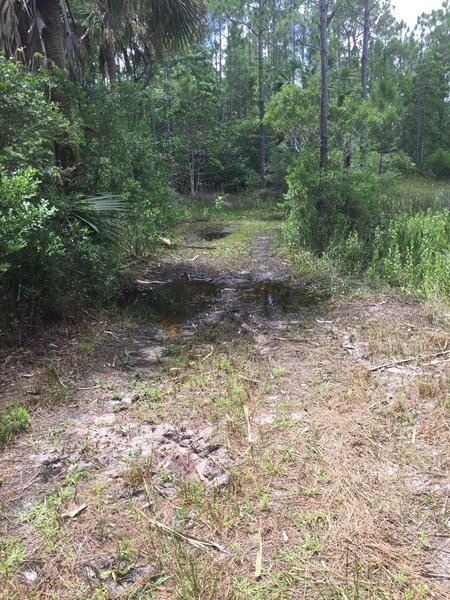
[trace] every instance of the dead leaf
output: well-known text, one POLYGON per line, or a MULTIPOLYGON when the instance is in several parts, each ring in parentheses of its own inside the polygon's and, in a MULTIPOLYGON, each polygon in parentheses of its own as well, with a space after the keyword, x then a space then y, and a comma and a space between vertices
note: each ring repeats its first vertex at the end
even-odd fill
POLYGON ((72 510, 62 514, 61 517, 63 518, 72 520, 78 516, 87 509, 87 506, 88 505, 84 504, 77 507, 72 510))

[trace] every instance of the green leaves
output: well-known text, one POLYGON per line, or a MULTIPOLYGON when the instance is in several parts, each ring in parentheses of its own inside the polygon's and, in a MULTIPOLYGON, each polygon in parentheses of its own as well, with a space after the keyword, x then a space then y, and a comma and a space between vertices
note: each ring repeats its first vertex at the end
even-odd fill
POLYGON ((39 73, 29 73, 21 64, 6 60, 0 56, 0 162, 11 170, 33 167, 42 172, 54 165, 54 146, 55 140, 60 140, 69 133, 70 127, 69 123, 55 104, 49 101, 49 91, 56 83, 53 77, 47 74, 39 73))
POLYGON ((10 175, 0 171, 0 272, 6 273, 11 267, 14 262, 14 256, 28 247, 37 250, 36 246, 39 233, 45 227, 56 211, 55 207, 51 207, 46 200, 37 198, 37 190, 39 182, 34 169, 29 169, 10 175))

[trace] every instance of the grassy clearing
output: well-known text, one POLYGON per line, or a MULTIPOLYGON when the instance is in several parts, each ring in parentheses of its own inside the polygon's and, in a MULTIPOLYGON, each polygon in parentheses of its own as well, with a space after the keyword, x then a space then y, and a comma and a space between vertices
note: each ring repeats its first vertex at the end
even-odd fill
POLYGON ((186 208, 190 222, 213 220, 222 220, 239 221, 258 220, 267 221, 280 220, 281 216, 277 202, 272 200, 263 200, 254 195, 247 196, 243 195, 238 196, 230 194, 218 194, 214 195, 207 195, 202 198, 189 199, 186 208))

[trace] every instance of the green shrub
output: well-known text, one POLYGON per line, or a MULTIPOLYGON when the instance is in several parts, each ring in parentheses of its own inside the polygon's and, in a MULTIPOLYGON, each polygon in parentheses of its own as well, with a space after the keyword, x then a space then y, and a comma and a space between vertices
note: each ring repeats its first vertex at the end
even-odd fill
POLYGON ((123 222, 123 246, 130 254, 132 258, 148 256, 154 248, 155 241, 179 219, 176 202, 176 196, 168 184, 172 167, 170 158, 159 151, 150 126, 150 115, 146 114, 149 102, 145 94, 137 89, 135 84, 125 82, 119 85, 117 92, 112 94, 107 88, 99 85, 88 92, 82 111, 85 122, 94 133, 87 139, 83 153, 86 166, 80 182, 81 189, 87 194, 107 190, 119 194, 128 200, 130 208, 123 222))
POLYGON ((314 156, 301 162, 288 176, 288 191, 284 199, 289 210, 286 230, 286 235, 289 243, 301 245, 322 254, 332 245, 336 247, 355 229, 362 238, 368 236, 379 218, 378 197, 378 178, 369 172, 355 169, 348 173, 343 172, 335 155, 334 163, 327 171, 320 171, 316 166, 316 157, 314 156))
POLYGON ((344 238, 331 243, 326 252, 327 257, 333 261, 340 272, 349 275, 359 275, 367 262, 367 242, 363 240, 356 230, 353 230, 344 238))
POLYGON ((76 218, 73 211, 75 199, 69 196, 65 197, 59 190, 46 187, 47 198, 43 198, 35 169, 26 169, 10 175, 0 170, 0 315, 0 331, 3 336, 9 337, 26 328, 35 326, 44 320, 63 317, 77 317, 84 303, 99 304, 111 299, 118 290, 117 274, 120 263, 118 250, 109 240, 95 233, 76 218))
POLYGON ((439 149, 429 156, 425 164, 425 170, 433 174, 439 179, 443 179, 450 178, 450 150, 439 149))
POLYGON ((38 182, 36 169, 28 168, 10 175, 0 169, 0 275, 9 273, 17 266, 20 261, 18 257, 25 253, 33 254, 42 258, 53 251, 52 245, 54 241, 48 232, 48 225, 57 210, 44 199, 38 196, 38 182))
POLYGON ((9 61, 0 55, 0 164, 10 171, 32 167, 48 175, 48 170, 54 168, 54 147, 56 141, 68 136, 72 143, 78 144, 78 128, 70 125, 57 106, 48 99, 49 90, 56 83, 48 73, 30 73, 19 62, 9 61))
POLYGON ((28 430, 30 426, 30 417, 28 412, 25 408, 18 406, 5 411, 0 412, 0 449, 11 442, 13 438, 17 436, 21 432, 28 430))

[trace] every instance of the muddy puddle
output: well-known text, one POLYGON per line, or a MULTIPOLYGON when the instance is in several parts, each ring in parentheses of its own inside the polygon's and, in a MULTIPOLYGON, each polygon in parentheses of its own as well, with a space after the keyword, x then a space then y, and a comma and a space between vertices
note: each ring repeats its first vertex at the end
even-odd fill
POLYGON ((237 292, 241 302, 250 305, 254 303, 266 318, 276 318, 280 317, 285 313, 293 313, 297 312, 299 308, 311 306, 319 301, 317 294, 307 287, 280 281, 263 281, 247 286, 240 286, 237 292))
POLYGON ((192 319, 205 317, 208 311, 220 309, 255 313, 268 319, 277 319, 286 314, 295 314, 300 308, 312 306, 321 300, 310 288, 283 281, 263 281, 248 283, 193 279, 178 279, 134 291, 127 303, 128 309, 135 314, 169 325, 179 325, 192 319))
POLYGON ((232 232, 231 230, 217 229, 206 229, 199 232, 199 238, 206 241, 213 241, 222 239, 229 236, 232 232))
POLYGON ((163 318, 174 323, 181 323, 197 316, 207 311, 217 302, 221 295, 222 285, 212 281, 179 279, 152 286, 147 289, 141 289, 134 291, 128 299, 127 304, 130 311, 146 318, 163 318))

